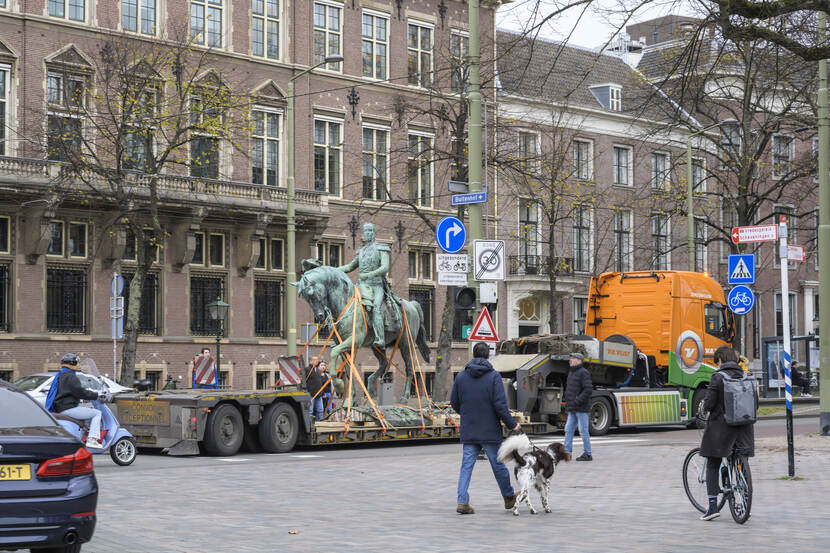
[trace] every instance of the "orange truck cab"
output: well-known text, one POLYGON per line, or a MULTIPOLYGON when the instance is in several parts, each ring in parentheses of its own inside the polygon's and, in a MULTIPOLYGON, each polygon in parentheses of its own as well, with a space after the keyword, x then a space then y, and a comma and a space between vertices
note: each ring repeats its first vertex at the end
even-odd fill
POLYGON ((716 348, 730 344, 734 338, 734 324, 731 312, 727 309, 723 289, 715 280, 702 273, 679 271, 636 271, 623 273, 615 272, 602 274, 591 281, 585 327, 585 334, 603 341, 615 335, 627 336, 642 353, 649 357, 650 370, 654 370, 659 377, 662 385, 688 388, 694 395, 692 402, 693 416, 702 394, 694 393, 707 385, 713 372, 712 361, 716 348))

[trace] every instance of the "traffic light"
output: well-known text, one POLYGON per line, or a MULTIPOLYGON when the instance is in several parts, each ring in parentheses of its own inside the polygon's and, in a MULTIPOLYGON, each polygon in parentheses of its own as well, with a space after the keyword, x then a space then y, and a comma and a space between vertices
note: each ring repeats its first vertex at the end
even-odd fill
POLYGON ((476 292, 474 288, 468 287, 461 287, 456 290, 455 296, 454 309, 459 310, 473 310, 476 306, 476 292))

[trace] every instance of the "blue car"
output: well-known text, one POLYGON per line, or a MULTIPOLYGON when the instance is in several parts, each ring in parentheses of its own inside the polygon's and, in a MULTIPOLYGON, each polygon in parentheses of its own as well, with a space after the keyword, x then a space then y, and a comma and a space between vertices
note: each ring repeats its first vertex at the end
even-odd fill
POLYGON ((81 545, 91 539, 95 528, 98 487, 94 472, 92 456, 79 440, 63 429, 47 411, 24 392, 0 379, 0 501, 0 550, 28 549, 42 553, 74 553, 80 551, 81 545))

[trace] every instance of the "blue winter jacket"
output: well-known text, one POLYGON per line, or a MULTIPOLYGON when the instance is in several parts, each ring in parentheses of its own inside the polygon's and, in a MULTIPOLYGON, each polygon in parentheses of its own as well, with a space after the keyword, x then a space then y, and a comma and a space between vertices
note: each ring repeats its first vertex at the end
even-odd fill
POLYGON ((465 443, 499 443, 504 438, 500 420, 510 429, 518 425, 510 414, 500 374, 495 371, 489 361, 483 358, 473 358, 456 378, 451 393, 451 403, 454 410, 460 414, 460 442, 465 443))

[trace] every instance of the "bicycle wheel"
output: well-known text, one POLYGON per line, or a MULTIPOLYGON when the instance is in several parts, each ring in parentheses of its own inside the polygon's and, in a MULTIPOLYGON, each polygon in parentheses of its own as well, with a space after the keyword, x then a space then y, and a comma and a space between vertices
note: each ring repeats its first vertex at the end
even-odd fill
POLYGON ((708 505, 708 497, 706 489, 706 458, 699 455, 701 448, 693 448, 687 455, 683 464, 683 483, 686 494, 693 506, 702 513, 706 512, 708 505))
POLYGON ((752 488, 751 473, 747 458, 743 456, 735 456, 730 459, 734 476, 734 482, 732 482, 732 489, 729 495, 729 503, 732 516, 736 523, 743 524, 749 519, 752 499, 752 488))

